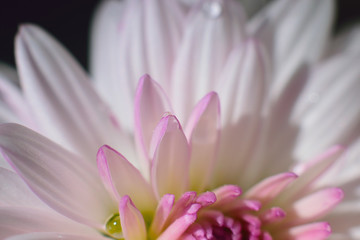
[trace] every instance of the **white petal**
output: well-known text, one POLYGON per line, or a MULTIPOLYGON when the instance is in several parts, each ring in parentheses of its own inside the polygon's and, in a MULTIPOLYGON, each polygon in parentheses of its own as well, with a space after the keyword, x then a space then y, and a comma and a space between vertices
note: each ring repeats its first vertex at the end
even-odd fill
MULTIPOLYGON (((36 124, 34 118, 31 113, 28 104, 24 98, 20 89, 16 84, 11 78, 11 76, 0 74, 0 98, 2 107, 8 109, 9 113, 13 114, 17 121, 15 122, 24 124, 32 128, 36 128, 36 124)), ((4 111, 0 111, 1 116, 3 119, 3 113, 5 115, 4 111)))
MULTIPOLYGON (((214 180, 219 184, 240 183, 239 177, 243 175, 238 172, 245 168, 244 164, 251 162, 252 155, 255 151, 254 149, 261 126, 261 113, 265 97, 266 87, 266 67, 264 54, 259 43, 250 39, 241 46, 233 51, 227 62, 222 75, 223 79, 223 86, 219 86, 219 94, 222 106, 224 127, 222 131, 220 147, 219 160, 216 167, 216 176, 214 180)), ((253 171, 246 169, 247 174, 253 175, 253 171)), ((240 181, 243 183, 248 181, 240 181)))
POLYGON ((191 150, 190 169, 190 190, 194 191, 201 192, 207 187, 213 173, 215 161, 217 158, 220 134, 220 103, 217 93, 211 92, 202 99, 194 109, 189 119, 185 132, 189 142, 191 150))
POLYGON ((360 101, 359 89, 360 87, 360 70, 357 66, 357 63, 360 59, 360 55, 341 54, 325 62, 321 65, 318 65, 308 82, 307 86, 299 97, 297 103, 294 108, 291 118, 294 123, 300 125, 300 132, 296 144, 295 155, 297 159, 303 160, 315 155, 335 144, 348 145, 356 139, 360 133, 360 105, 355 103, 360 101))
POLYGON ((125 6, 124 15, 119 25, 121 37, 117 47, 115 49, 117 52, 120 69, 118 79, 113 86, 113 90, 117 97, 113 105, 116 104, 113 108, 126 129, 133 130, 133 100, 138 79, 145 74, 150 74, 165 87, 168 83, 170 76, 171 67, 174 60, 174 56, 178 48, 177 45, 181 38, 183 17, 180 9, 180 3, 177 1, 127 1, 125 6), (130 113, 129 117, 124 119, 122 112, 130 113))
POLYGON ((299 130, 296 125, 289 120, 294 107, 297 103, 298 97, 306 84, 308 80, 308 67, 303 67, 298 70, 287 84, 281 94, 268 103, 266 107, 266 112, 264 122, 261 131, 261 141, 258 148, 259 153, 256 158, 252 162, 253 169, 250 177, 252 176, 256 176, 255 172, 263 171, 263 176, 269 176, 289 170, 293 163, 293 150, 299 130))
POLYGON ((0 167, 0 206, 15 206, 36 208, 49 209, 33 192, 31 192, 29 188, 21 178, 15 173, 9 170, 0 167))
POLYGON ((267 44, 269 49, 273 56, 276 79, 272 89, 275 96, 280 92, 286 83, 296 70, 304 63, 315 63, 322 55, 327 43, 327 39, 331 29, 332 20, 334 16, 334 1, 330 0, 321 0, 317 1, 307 0, 302 1, 290 0, 280 0, 272 3, 257 16, 250 25, 254 29, 250 30, 257 36, 263 39, 267 44), (253 25, 257 25, 255 28, 253 25))
POLYGON ((173 98, 171 99, 174 104, 174 109, 181 120, 186 119, 189 115, 194 104, 201 99, 204 95, 213 90, 219 79, 220 73, 231 50, 241 42, 243 38, 243 26, 245 19, 242 9, 238 2, 231 0, 227 1, 204 1, 201 6, 197 7, 187 23, 183 39, 175 63, 172 75, 172 87, 171 91, 173 98))
POLYGON ((120 66, 118 60, 117 51, 118 43, 120 36, 120 25, 123 15, 124 1, 106 0, 108 1, 102 1, 96 10, 91 31, 91 41, 90 71, 95 82, 96 89, 107 102, 110 106, 116 102, 117 96, 114 86, 119 79, 119 72, 120 66))
POLYGON ((152 170, 151 175, 153 187, 158 197, 159 198, 165 194, 174 194, 177 199, 188 189, 188 177, 190 154, 190 149, 180 124, 174 115, 169 115, 162 118, 155 130, 154 133, 150 150, 153 156, 152 170))
POLYGON ((122 61, 123 56, 118 53, 121 51, 121 43, 125 37, 123 24, 127 25, 124 20, 126 12, 126 5, 128 1, 112 1, 103 1, 98 8, 93 21, 92 31, 91 56, 90 69, 95 81, 95 85, 98 91, 108 104, 122 127, 130 132, 133 128, 133 116, 132 111, 135 86, 136 81, 139 79, 140 75, 132 79, 122 73, 127 71, 127 66, 122 61), (129 85, 129 81, 133 81, 134 85, 129 85))
POLYGON ((157 0, 149 0, 143 1, 144 5, 144 20, 145 40, 147 55, 146 54, 149 69, 151 76, 159 82, 165 89, 169 90, 169 82, 171 74, 171 68, 178 51, 183 32, 183 26, 185 18, 180 7, 179 1, 157 0))
POLYGON ((0 207, 0 238, 3 239, 10 236, 18 234, 28 233, 35 232, 48 232, 55 231, 71 233, 86 234, 91 233, 93 230, 70 220, 60 215, 55 214, 48 211, 37 209, 32 209, 16 206, 18 207, 0 207))
POLYGON ((27 184, 38 196, 41 199, 51 207, 62 214, 77 221, 96 227, 101 227, 105 220, 116 211, 116 205, 111 201, 100 180, 95 166, 84 159, 70 153, 49 140, 34 132, 19 125, 13 124, 5 124, 0 127, 0 145, 2 154, 20 176, 24 179, 27 184))
POLYGON ((68 148, 92 159, 94 159, 97 149, 105 143, 112 143, 114 134, 117 132, 111 121, 111 115, 107 108, 101 101, 94 91, 86 75, 79 65, 66 51, 58 42, 45 32, 36 26, 27 25, 21 27, 18 35, 16 39, 16 58, 22 84, 26 98, 30 105, 33 109, 42 132, 68 148))
POLYGON ((108 240, 108 238, 103 237, 94 233, 95 236, 88 236, 71 234, 65 233, 61 233, 47 232, 45 233, 32 233, 20 235, 13 236, 5 239, 6 240, 57 240, 61 239, 68 240, 75 240, 73 239, 80 240, 108 240))

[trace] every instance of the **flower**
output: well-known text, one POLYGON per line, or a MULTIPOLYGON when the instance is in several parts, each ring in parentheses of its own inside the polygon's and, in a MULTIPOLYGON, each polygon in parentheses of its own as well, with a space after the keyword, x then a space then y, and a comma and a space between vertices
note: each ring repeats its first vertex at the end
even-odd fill
POLYGON ((22 25, 16 39, 16 61, 22 89, 6 79, 1 78, 2 119, 23 124, 8 123, 0 126, 0 150, 10 166, 3 162, 0 171, 0 238, 5 239, 157 239, 359 239, 359 199, 356 190, 359 180, 358 164, 360 107, 349 103, 357 102, 360 72, 356 65, 360 56, 355 29, 329 44, 329 38, 334 2, 329 0, 311 1, 280 0, 271 3, 248 21, 240 3, 232 0, 190 1, 148 0, 144 1, 103 1, 94 20, 92 70, 94 85, 88 80, 88 76, 59 43, 43 30, 33 25, 22 25), (348 145, 347 155, 343 154, 344 148, 337 144, 348 145))

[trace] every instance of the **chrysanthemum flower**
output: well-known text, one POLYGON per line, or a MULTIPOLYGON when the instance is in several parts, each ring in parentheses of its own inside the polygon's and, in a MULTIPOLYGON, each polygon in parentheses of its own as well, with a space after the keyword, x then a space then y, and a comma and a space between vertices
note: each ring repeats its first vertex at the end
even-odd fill
POLYGON ((1 102, 0 116, 3 122, 18 122, 27 127, 12 123, 0 125, 0 148, 5 161, 1 161, 0 176, 0 238, 10 240, 53 239, 124 239, 128 240, 155 239, 165 240, 188 239, 279 240, 298 239, 360 239, 359 222, 360 202, 358 193, 359 177, 359 125, 360 111, 358 90, 360 82, 358 30, 352 30, 333 41, 329 40, 334 4, 331 0, 281 0, 273 2, 251 18, 247 18, 239 2, 231 0, 187 1, 163 0, 106 1, 100 6, 94 21, 91 70, 95 82, 90 82, 86 73, 58 42, 37 26, 25 25, 20 28, 16 41, 16 58, 21 90, 5 70, 0 80, 1 102), (349 146, 345 156, 343 146, 349 146))

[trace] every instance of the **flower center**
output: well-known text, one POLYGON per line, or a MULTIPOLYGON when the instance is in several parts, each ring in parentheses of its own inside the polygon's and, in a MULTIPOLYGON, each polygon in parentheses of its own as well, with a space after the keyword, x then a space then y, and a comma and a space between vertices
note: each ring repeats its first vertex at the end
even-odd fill
POLYGON ((199 214, 201 215, 197 222, 190 227, 187 231, 187 235, 191 235, 194 239, 229 240, 254 239, 264 239, 268 240, 273 239, 268 232, 262 230, 262 222, 260 218, 254 215, 246 214, 238 217, 234 216, 225 216, 221 211, 212 211, 208 213, 199 214))

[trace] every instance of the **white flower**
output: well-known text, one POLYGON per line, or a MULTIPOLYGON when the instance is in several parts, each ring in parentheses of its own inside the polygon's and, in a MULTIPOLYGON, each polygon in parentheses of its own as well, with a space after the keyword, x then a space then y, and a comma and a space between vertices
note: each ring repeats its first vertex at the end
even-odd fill
POLYGON ((184 239, 194 237, 236 238, 281 239, 323 239, 330 236, 329 221, 333 239, 360 239, 359 220, 360 204, 357 186, 359 182, 360 123, 359 86, 360 70, 357 66, 360 56, 359 29, 354 29, 333 41, 330 37, 335 2, 327 0, 277 0, 265 7, 248 19, 240 3, 232 0, 187 1, 152 0, 139 1, 103 1, 94 20, 91 71, 94 79, 93 86, 87 75, 61 45, 39 27, 27 25, 21 27, 16 40, 16 57, 21 89, 4 70, 0 82, 1 101, 0 116, 3 122, 18 122, 42 134, 52 141, 20 125, 8 124, 0 125, 0 145, 3 155, 11 166, 1 161, 0 176, 0 238, 17 239, 107 239, 102 236, 131 239, 184 239), (341 201, 343 194, 339 187, 346 193, 343 202, 323 220, 318 221, 341 201), (347 155, 340 157, 343 147, 331 147, 339 144, 348 147, 347 155), (224 219, 215 224, 214 219, 224 219))

